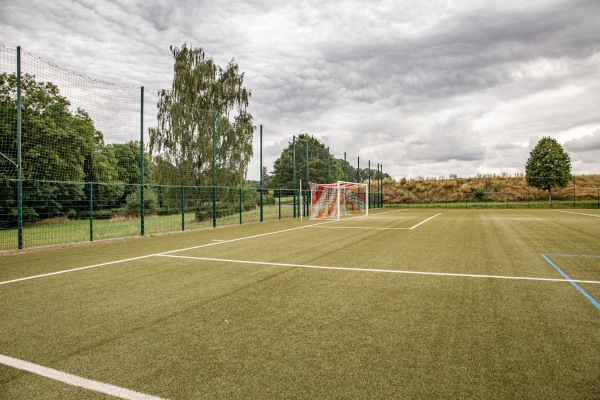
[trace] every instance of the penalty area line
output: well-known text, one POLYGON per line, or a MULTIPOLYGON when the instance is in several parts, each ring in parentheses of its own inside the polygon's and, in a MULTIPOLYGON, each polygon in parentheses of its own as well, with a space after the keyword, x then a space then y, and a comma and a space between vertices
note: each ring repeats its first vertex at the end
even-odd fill
POLYGON ((186 256, 165 254, 157 254, 157 256, 162 257, 218 262, 257 265, 313 269, 333 270, 357 272, 386 273, 397 274, 422 275, 452 277, 482 278, 489 279, 521 280, 536 281, 563 282, 574 282, 594 284, 600 284, 600 281, 593 281, 577 280, 554 278, 527 277, 513 276, 489 275, 468 274, 418 271, 377 269, 361 268, 342 267, 324 266, 284 263, 267 262, 243 260, 225 259, 205 257, 186 256))
POLYGON ((132 400, 163 400, 163 398, 150 395, 113 385, 85 378, 75 375, 19 359, 0 354, 0 363, 7 366, 32 373, 38 375, 73 386, 79 387, 100 393, 123 399, 132 400))
POLYGON ((423 224, 427 222, 440 215, 442 214, 440 213, 437 214, 417 224, 410 228, 408 229, 414 229, 423 224))

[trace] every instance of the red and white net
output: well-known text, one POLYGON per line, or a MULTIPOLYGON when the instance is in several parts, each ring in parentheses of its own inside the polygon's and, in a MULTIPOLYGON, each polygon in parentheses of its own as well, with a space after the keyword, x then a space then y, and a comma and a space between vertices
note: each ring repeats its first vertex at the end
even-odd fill
POLYGON ((367 214, 368 209, 367 196, 368 196, 367 189, 365 184, 345 182, 338 182, 331 184, 322 184, 310 183, 311 193, 310 219, 339 219, 341 216, 349 214, 367 214))

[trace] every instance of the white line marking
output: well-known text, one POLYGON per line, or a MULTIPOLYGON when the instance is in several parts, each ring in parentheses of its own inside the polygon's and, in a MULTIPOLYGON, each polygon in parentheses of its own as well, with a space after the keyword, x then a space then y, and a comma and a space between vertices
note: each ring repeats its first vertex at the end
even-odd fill
POLYGON ((410 228, 408 229, 414 229, 421 225, 438 216, 442 214, 440 213, 437 214, 417 224, 410 228))
POLYGON ((128 389, 92 380, 29 362, 0 354, 0 363, 14 368, 22 370, 42 376, 71 385, 123 399, 134 400, 162 400, 162 398, 145 394, 128 389))
POLYGON ((574 282, 596 284, 600 284, 600 281, 572 280, 553 278, 523 277, 515 276, 482 275, 474 274, 450 273, 416 271, 377 269, 340 267, 323 266, 283 263, 266 262, 242 260, 224 259, 204 257, 184 256, 160 254, 156 256, 206 261, 227 262, 232 263, 273 266, 290 267, 313 269, 319 269, 362 272, 374 272, 383 273, 406 274, 440 276, 479 278, 518 280, 543 281, 558 282, 574 282))
POLYGON ((345 227, 339 226, 329 226, 325 227, 321 226, 315 226, 315 228, 330 229, 358 229, 379 230, 409 230, 413 228, 392 228, 372 227, 350 226, 345 227))
POLYGON ((125 262, 137 260, 152 257, 157 254, 149 255, 131 258, 119 260, 97 264, 66 270, 58 271, 50 273, 43 274, 21 278, 0 282, 0 285, 23 281, 45 277, 67 273, 89 269, 109 265, 125 262))
POLYGON ((575 212, 559 210, 555 210, 558 212, 574 214, 579 215, 588 216, 593 217, 600 218, 600 215, 588 214, 575 212))
MULTIPOLYGON (((394 228, 374 227, 352 226, 329 226, 325 227, 321 226, 312 226, 317 228, 334 229, 357 229, 380 230, 410 230, 414 229, 428 221, 442 214, 439 213, 409 228, 397 228, 399 227, 394 228)), ((417 215, 423 215, 421 214, 414 214, 417 215)), ((335 220, 331 222, 336 222, 335 220)), ((384 213, 379 213, 382 214, 384 213)))
MULTIPOLYGON (((155 254, 150 256, 157 256, 164 255, 190 250, 207 247, 213 246, 221 244, 231 243, 244 240, 267 236, 282 233, 288 232, 301 229, 313 227, 317 225, 330 224, 328 223, 339 222, 334 220, 332 221, 327 221, 308 225, 271 232, 233 239, 221 241, 222 242, 211 243, 195 246, 187 248, 169 251, 155 254)), ((348 218, 345 220, 356 218, 364 218, 364 216, 359 216, 355 217, 348 218)))
MULTIPOLYGON (((328 223, 336 222, 338 221, 326 221, 320 223, 308 225, 272 232, 228 240, 221 241, 187 248, 169 251, 162 253, 156 253, 143 256, 124 259, 102 263, 81 267, 49 273, 26 277, 0 282, 0 285, 35 279, 45 277, 84 270, 104 266, 147 258, 165 254, 169 254, 194 249, 239 241, 275 234, 282 233, 328 223)), ((363 217, 352 217, 347 219, 363 217)))

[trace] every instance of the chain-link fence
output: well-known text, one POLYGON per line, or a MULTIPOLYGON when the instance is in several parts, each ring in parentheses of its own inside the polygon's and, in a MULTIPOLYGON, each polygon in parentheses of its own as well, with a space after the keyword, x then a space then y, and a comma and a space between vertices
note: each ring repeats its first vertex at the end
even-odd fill
POLYGON ((169 100, 169 91, 115 84, 88 77, 54 64, 21 49, 0 45, 0 250, 212 227, 224 225, 296 217, 300 215, 300 196, 306 196, 309 182, 355 181, 367 177, 372 183, 372 206, 381 206, 381 169, 367 171, 370 163, 359 166, 357 158, 337 156, 314 137, 304 134, 282 135, 259 125, 252 132, 239 126, 236 120, 209 110, 190 110, 191 122, 184 126, 180 120, 161 117, 160 110, 169 100))

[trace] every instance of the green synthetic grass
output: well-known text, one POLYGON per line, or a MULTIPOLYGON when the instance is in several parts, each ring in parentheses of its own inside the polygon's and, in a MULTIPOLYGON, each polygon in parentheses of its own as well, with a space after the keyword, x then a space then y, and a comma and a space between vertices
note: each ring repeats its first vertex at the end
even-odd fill
MULTIPOLYGON (((324 224, 298 220, 275 221, 55 249, 38 250, 0 257, 0 282, 30 276, 137 257, 143 258, 58 275, 1 285, 0 354, 152 395, 175 399, 220 398, 332 398, 596 398, 600 392, 600 311, 568 282, 503 279, 439 274, 461 274, 563 279, 540 254, 545 254, 571 278, 600 282, 600 218, 581 214, 600 215, 595 209, 575 214, 549 210, 383 210, 371 216, 324 224), (385 271, 435 273, 429 275, 385 271)), ((0 365, 0 398, 104 398, 108 397, 0 365)), ((600 283, 581 284, 596 300, 600 300, 600 283)))

